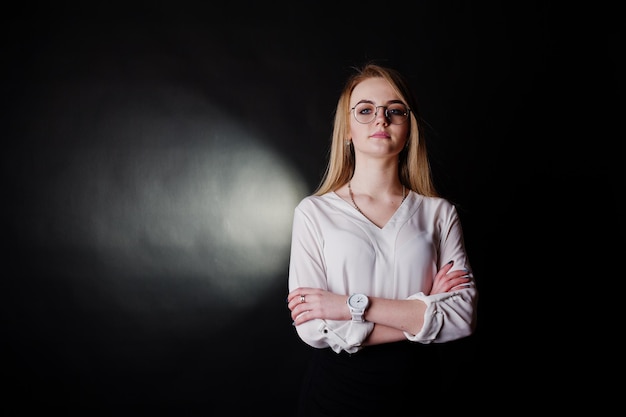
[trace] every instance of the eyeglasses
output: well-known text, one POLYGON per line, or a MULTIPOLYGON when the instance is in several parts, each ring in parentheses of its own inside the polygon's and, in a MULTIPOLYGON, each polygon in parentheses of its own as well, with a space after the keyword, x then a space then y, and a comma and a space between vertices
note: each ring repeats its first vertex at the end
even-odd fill
POLYGON ((403 124, 408 118, 410 110, 404 103, 393 103, 386 106, 376 106, 372 103, 366 102, 357 103, 353 108, 349 109, 353 112, 356 121, 362 124, 368 124, 375 120, 379 108, 383 108, 385 117, 392 124, 403 124))

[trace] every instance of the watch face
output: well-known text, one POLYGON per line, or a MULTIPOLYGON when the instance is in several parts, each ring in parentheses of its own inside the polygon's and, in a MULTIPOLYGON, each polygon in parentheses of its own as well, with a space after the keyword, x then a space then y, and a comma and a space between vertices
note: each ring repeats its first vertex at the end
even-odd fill
POLYGON ((366 307, 368 303, 368 299, 365 295, 361 294, 355 294, 350 297, 350 305, 356 308, 364 308, 366 307))

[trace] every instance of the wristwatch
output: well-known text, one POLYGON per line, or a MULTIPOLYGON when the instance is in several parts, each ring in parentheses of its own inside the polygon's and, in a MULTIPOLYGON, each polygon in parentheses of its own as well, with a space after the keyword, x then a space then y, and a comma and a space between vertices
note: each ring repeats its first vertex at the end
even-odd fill
POLYGON ((364 294, 356 293, 349 296, 347 303, 350 310, 352 316, 352 320, 359 322, 364 322, 364 315, 365 311, 369 304, 369 298, 364 294))

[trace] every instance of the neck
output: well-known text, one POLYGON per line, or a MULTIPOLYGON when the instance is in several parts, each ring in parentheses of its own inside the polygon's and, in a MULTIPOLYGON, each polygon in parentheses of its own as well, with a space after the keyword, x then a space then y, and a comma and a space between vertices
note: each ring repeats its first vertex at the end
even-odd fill
POLYGON ((351 186, 359 191, 360 194, 367 194, 371 196, 390 194, 396 194, 402 190, 403 186, 395 172, 393 176, 375 175, 368 174, 366 175, 358 175, 356 172, 350 180, 351 186))
POLYGON ((368 182, 367 179, 360 178, 356 179, 354 177, 348 182, 348 186, 350 193, 354 193, 360 195, 366 195, 373 199, 388 198, 392 199, 399 195, 404 199, 407 193, 405 186, 400 181, 396 176, 396 179, 384 181, 378 178, 373 180, 373 182, 368 182))
POLYGON ((390 160, 375 160, 363 159, 357 161, 351 181, 353 186, 357 187, 364 192, 373 193, 389 192, 391 190, 397 190, 401 188, 401 183, 398 176, 398 163, 396 159, 390 160))

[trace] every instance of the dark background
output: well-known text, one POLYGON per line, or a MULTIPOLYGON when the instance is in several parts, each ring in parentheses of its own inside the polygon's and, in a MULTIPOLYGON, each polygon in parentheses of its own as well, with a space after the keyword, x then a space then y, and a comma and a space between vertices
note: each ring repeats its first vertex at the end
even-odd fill
POLYGON ((396 67, 410 77, 424 118, 435 180, 442 194, 457 204, 465 228, 467 245, 481 292, 477 334, 439 349, 442 376, 423 376, 442 386, 440 399, 415 398, 410 401, 441 401, 443 410, 458 405, 477 412, 537 407, 544 399, 553 400, 555 386, 576 386, 581 371, 592 371, 578 345, 602 334, 590 297, 613 287, 616 263, 622 256, 623 213, 617 200, 624 188, 623 110, 620 105, 624 69, 617 59, 623 50, 615 11, 596 3, 578 9, 549 2, 441 2, 310 2, 287 5, 171 3, 113 6, 102 4, 76 9, 64 6, 24 8, 2 15, 2 71, 3 275, 1 288, 3 416, 31 415, 39 409, 70 415, 168 415, 289 416, 295 407, 298 385, 309 351, 297 338, 285 305, 289 217, 298 199, 313 191, 323 173, 336 100, 350 67, 371 59, 396 67), (280 225, 275 235, 258 224, 280 225), (575 367, 564 357, 577 351, 575 367), (240 129, 257 139, 243 140, 240 129), (230 241, 219 238, 234 229, 230 241))

